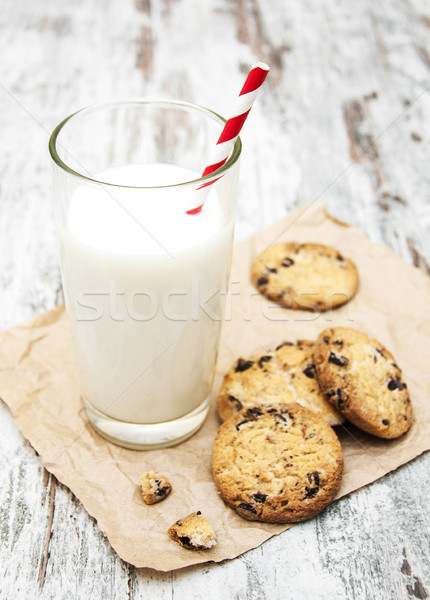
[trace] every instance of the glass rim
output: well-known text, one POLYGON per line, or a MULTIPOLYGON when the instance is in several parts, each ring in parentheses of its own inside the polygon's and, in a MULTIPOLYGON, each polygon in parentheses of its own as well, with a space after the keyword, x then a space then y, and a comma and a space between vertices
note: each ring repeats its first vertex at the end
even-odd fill
POLYGON ((237 138, 234 144, 233 149, 226 163, 208 175, 199 177, 195 179, 168 185, 148 186, 136 186, 117 184, 108 182, 93 178, 73 169, 65 162, 60 157, 57 151, 57 145, 58 137, 64 126, 68 124, 71 120, 83 114, 117 105, 136 104, 155 104, 195 110, 199 111, 221 124, 226 124, 226 119, 214 111, 203 106, 187 102, 182 100, 154 97, 129 97, 125 98, 113 99, 88 105, 74 112, 65 118, 55 127, 50 136, 48 146, 50 155, 54 163, 69 174, 74 176, 86 182, 98 184, 115 188, 138 189, 146 189, 177 188, 189 186, 197 186, 217 179, 230 170, 237 162, 241 154, 242 144, 240 137, 237 138))

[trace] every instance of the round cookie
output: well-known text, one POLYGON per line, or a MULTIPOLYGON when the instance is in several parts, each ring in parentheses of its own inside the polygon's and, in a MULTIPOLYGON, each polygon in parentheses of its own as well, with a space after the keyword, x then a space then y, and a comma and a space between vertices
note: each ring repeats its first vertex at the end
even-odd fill
POLYGON ((326 397, 348 420, 366 432, 382 438, 397 438, 408 430, 412 422, 412 409, 406 384, 402 380, 402 374, 391 353, 378 341, 355 329, 337 327, 324 330, 318 338, 314 353, 314 358, 320 386, 326 397))
POLYGON ((278 243, 270 246, 254 261, 251 272, 252 282, 261 294, 287 308, 323 311, 345 304, 354 296, 358 288, 359 280, 357 268, 352 261, 344 257, 335 249, 324 245, 311 243, 278 243))
POLYGON ((258 404, 266 405, 275 402, 296 402, 316 412, 331 425, 338 425, 344 421, 343 416, 334 408, 329 403, 321 392, 316 377, 312 354, 314 342, 300 341, 295 344, 284 342, 275 351, 255 354, 248 359, 239 358, 225 376, 218 397, 218 411, 220 418, 224 421, 243 408, 248 408, 258 404))
POLYGON ((222 499, 241 516, 249 520, 277 523, 291 523, 305 520, 318 514, 333 498, 340 484, 343 467, 343 454, 338 438, 330 426, 319 416, 297 404, 278 403, 272 406, 258 406, 242 410, 221 425, 215 440, 212 457, 212 467, 215 482, 222 499))

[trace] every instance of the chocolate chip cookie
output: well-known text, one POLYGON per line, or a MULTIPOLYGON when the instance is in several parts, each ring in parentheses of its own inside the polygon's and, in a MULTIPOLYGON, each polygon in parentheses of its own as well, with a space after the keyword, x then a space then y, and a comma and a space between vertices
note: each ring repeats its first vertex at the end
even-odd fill
POLYGON ((275 243, 259 255, 253 264, 251 272, 252 281, 255 286, 263 295, 287 308, 323 311, 345 304, 354 296, 358 288, 359 280, 357 268, 351 260, 343 256, 338 250, 324 245, 311 243, 290 243, 275 243))
POLYGON ((203 550, 208 549, 216 545, 216 536, 208 520, 202 515, 199 510, 179 520, 168 529, 168 535, 175 541, 185 548, 193 550, 203 550))
POLYGON ((297 404, 278 403, 271 406, 258 406, 243 409, 222 424, 215 439, 212 457, 212 466, 215 482, 223 500, 242 517, 251 520, 275 523, 286 523, 302 521, 319 513, 333 498, 340 484, 343 467, 343 455, 340 443, 332 428, 320 417, 313 412, 297 404))
POLYGON ((381 344, 364 333, 354 329, 338 327, 324 330, 319 336, 314 353, 314 358, 317 374, 321 389, 327 398, 347 419, 358 427, 369 433, 382 438, 397 438, 408 430, 412 422, 412 408, 406 384, 402 378, 402 372, 390 352, 381 344))
POLYGON ((143 501, 147 504, 153 504, 159 502, 164 499, 170 494, 172 487, 170 483, 166 477, 156 472, 146 472, 141 478, 141 489, 143 501))
POLYGON ((248 358, 239 358, 225 376, 218 397, 218 411, 221 419, 225 420, 243 408, 251 407, 258 403, 264 405, 276 402, 296 402, 314 411, 324 418, 331 425, 336 425, 342 423, 344 418, 336 409, 332 407, 321 392, 316 377, 315 367, 312 354, 314 343, 309 341, 299 341, 295 344, 288 342, 284 342, 274 351, 255 354, 248 358))

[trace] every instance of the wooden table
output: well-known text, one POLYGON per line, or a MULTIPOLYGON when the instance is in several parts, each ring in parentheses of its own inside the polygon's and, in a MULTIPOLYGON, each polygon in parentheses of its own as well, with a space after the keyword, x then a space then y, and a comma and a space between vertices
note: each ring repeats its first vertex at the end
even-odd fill
MULTIPOLYGON (((335 217, 362 228, 372 239, 389 245, 406 260, 430 274, 430 167, 430 4, 424 0, 391 0, 367 1, 314 0, 76 0, 0 1, 0 326, 4 328, 63 302, 54 226, 47 145, 49 132, 65 116, 81 106, 110 97, 141 95, 161 95, 188 99, 226 114, 246 71, 256 57, 272 65, 271 75, 245 130, 236 238, 241 239, 319 197, 335 217)), ((2 404, 0 447, 0 598, 89 598, 262 599, 427 598, 430 593, 429 542, 430 518, 428 453, 374 484, 332 505, 319 517, 278 536, 235 560, 167 573, 136 569, 120 560, 75 497, 45 471, 30 445, 22 438, 6 407, 2 404)))

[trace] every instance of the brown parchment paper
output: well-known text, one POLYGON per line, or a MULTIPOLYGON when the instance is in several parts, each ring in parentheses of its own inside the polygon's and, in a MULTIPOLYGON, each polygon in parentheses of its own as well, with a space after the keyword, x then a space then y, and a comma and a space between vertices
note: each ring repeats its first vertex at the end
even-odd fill
POLYGON ((345 454, 345 471, 338 497, 364 486, 430 448, 430 315, 430 279, 407 264, 386 247, 371 242, 358 230, 341 224, 328 217, 321 203, 296 213, 235 247, 231 277, 233 294, 227 308, 211 411, 202 429, 189 440, 171 449, 142 452, 123 449, 107 442, 91 429, 80 402, 79 387, 67 318, 62 306, 0 333, 0 396, 9 407, 21 431, 40 455, 45 466, 78 497, 122 558, 137 567, 149 567, 165 571, 207 561, 217 561, 235 557, 289 527, 250 522, 241 518, 225 505, 217 494, 211 475, 210 460, 213 439, 219 424, 215 409, 215 398, 223 374, 238 356, 274 347, 285 339, 314 338, 323 328, 333 325, 353 326, 372 334, 391 350, 402 369, 410 390, 415 416, 412 429, 400 439, 391 441, 374 438, 351 426, 337 428, 345 454), (251 285, 249 275, 251 262, 267 245, 280 240, 320 242, 333 245, 357 264, 361 278, 359 293, 350 304, 331 312, 319 314, 281 309, 260 296, 251 285), (191 552, 181 548, 167 537, 166 530, 173 522, 195 510, 200 510, 211 520, 218 537, 218 546, 208 551, 191 552), (139 487, 140 475, 148 469, 166 473, 175 488, 166 501, 147 507, 141 500, 139 487))

